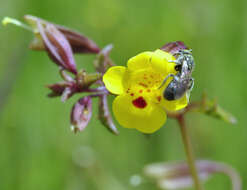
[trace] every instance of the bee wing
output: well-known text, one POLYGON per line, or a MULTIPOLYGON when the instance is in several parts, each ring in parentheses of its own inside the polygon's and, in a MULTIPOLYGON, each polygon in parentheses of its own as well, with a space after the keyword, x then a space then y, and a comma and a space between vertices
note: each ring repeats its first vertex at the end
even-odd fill
POLYGON ((186 93, 187 102, 191 101, 190 100, 190 92, 192 91, 188 90, 186 93))

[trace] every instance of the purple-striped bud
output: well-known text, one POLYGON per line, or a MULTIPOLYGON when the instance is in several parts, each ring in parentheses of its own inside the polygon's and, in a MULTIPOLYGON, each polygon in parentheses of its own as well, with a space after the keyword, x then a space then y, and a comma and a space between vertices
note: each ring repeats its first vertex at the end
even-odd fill
POLYGON ((92 101, 91 97, 87 96, 78 100, 73 107, 71 113, 71 121, 72 129, 75 133, 79 131, 83 131, 85 129, 89 122, 91 118, 92 114, 92 101))
MULTIPOLYGON (((144 174, 149 177, 155 180, 160 190, 171 189, 175 190, 178 189, 185 189, 193 187, 193 180, 191 174, 190 169, 186 162, 173 162, 169 163, 156 163, 148 165, 144 168, 144 174)), ((232 189, 237 190, 241 190, 241 179, 239 175, 236 170, 229 165, 223 163, 207 160, 197 160, 195 164, 200 182, 205 182, 211 177, 215 174, 224 174, 231 178, 232 184, 232 189)))
POLYGON ((188 49, 188 47, 184 44, 185 43, 181 41, 178 41, 174 42, 170 42, 161 47, 160 49, 167 52, 172 54, 173 55, 177 53, 181 50, 188 49))
POLYGON ((109 59, 109 55, 113 47, 113 46, 114 45, 110 44, 108 45, 101 50, 98 54, 94 62, 94 65, 97 71, 101 73, 105 73, 106 70, 110 67, 114 65, 110 58, 109 59))
POLYGON ((62 83, 57 83, 45 86, 51 90, 51 92, 47 95, 50 97, 54 97, 61 96, 65 90, 66 88, 70 88, 71 85, 69 83, 65 82, 60 82, 62 83))
POLYGON ((79 33, 64 27, 56 25, 57 29, 63 33, 66 37, 71 45, 72 48, 74 53, 99 53, 100 49, 96 44, 96 43, 91 40, 87 37, 79 33))
POLYGON ((111 132, 116 135, 120 134, 119 133, 112 119, 112 117, 109 110, 108 105, 107 99, 107 95, 103 95, 99 97, 99 118, 102 124, 111 132))
MULTIPOLYGON (((25 21, 34 29, 35 32, 37 29, 37 23, 39 22, 44 26, 51 24, 55 26, 57 30, 59 30, 66 38, 71 46, 74 53, 99 53, 100 49, 95 42, 91 40, 87 37, 86 36, 68 28, 66 28, 60 25, 54 24, 40 18, 30 15, 25 15, 24 17, 25 21)), ((40 41, 40 39, 36 36, 35 40, 30 44, 30 48, 36 50, 44 50, 44 46, 43 45, 40 41)))
POLYGON ((72 50, 70 45, 68 41, 65 37, 55 26, 51 24, 47 24, 46 26, 43 26, 39 21, 37 25, 38 26, 38 30, 41 36, 48 54, 53 61, 58 65, 67 70, 75 74, 77 73, 76 66, 74 59, 72 50))

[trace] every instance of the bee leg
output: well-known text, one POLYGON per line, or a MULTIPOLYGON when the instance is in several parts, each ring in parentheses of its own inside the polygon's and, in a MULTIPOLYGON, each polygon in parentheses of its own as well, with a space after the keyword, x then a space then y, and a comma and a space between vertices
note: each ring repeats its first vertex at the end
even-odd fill
POLYGON ((187 49, 187 52, 192 53, 192 49, 187 49))
POLYGON ((183 50, 179 50, 179 54, 181 55, 185 53, 186 54, 191 54, 192 53, 192 49, 181 49, 183 50))
POLYGON ((189 91, 191 91, 193 89, 194 85, 194 79, 192 78, 190 79, 191 85, 190 83, 189 91))
POLYGON ((174 68, 175 68, 176 71, 182 70, 180 69, 182 65, 182 63, 180 61, 176 60, 171 60, 167 62, 171 63, 175 63, 176 64, 174 68))
POLYGON ((173 77, 174 79, 175 75, 173 74, 169 74, 163 81, 159 88, 157 89, 159 89, 167 82, 168 78, 173 77))
POLYGON ((170 60, 167 62, 172 63, 181 64, 176 60, 170 60))

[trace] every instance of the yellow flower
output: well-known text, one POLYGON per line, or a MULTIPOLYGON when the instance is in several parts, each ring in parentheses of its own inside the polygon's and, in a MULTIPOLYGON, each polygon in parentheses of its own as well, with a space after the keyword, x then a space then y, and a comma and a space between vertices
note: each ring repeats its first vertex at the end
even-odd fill
POLYGON ((130 128, 134 128, 144 133, 153 133, 162 127, 166 121, 166 110, 171 111, 176 111, 185 107, 188 103, 186 95, 179 100, 169 101, 163 98, 163 91, 172 79, 171 77, 162 88, 159 88, 168 74, 177 74, 174 68, 175 64, 168 61, 176 59, 170 54, 159 49, 153 52, 143 52, 130 59, 127 64, 127 68, 122 66, 114 66, 108 69, 103 77, 103 81, 107 89, 112 93, 118 95, 113 102, 113 113, 118 121, 123 127, 130 128))

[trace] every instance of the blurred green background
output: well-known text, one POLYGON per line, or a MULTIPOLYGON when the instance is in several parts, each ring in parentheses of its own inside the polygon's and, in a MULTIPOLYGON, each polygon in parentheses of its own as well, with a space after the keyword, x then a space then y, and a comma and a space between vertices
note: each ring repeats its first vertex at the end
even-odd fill
MULTIPOLYGON (((137 187, 130 186, 129 181, 131 176, 142 172, 143 166, 148 163, 165 161, 184 160, 185 156, 177 123, 169 119, 164 127, 148 139, 137 131, 125 129, 118 125, 120 136, 113 136, 98 122, 96 108, 91 122, 87 129, 82 133, 75 135, 70 131, 69 116, 72 105, 80 96, 75 96, 65 103, 61 102, 59 98, 51 99, 46 97, 48 90, 43 86, 59 81, 58 70, 57 66, 50 61, 45 53, 27 50, 28 44, 32 38, 32 34, 14 26, 9 26, 5 28, 1 26, 0 31, 0 176, 0 190, 19 190, 74 190, 85 189, 96 190, 157 189, 153 184, 145 183, 137 187), (84 169, 93 162, 97 162, 97 167, 84 169)), ((228 163, 238 170, 243 180, 243 189, 247 189, 247 126, 247 92, 246 83, 247 63, 246 59, 247 51, 247 1, 241 0, 216 0, 202 1, 194 0, 190 1, 176 0, 137 1, 125 0, 76 0, 72 1, 54 0, 35 1, 31 0, 1 0, 0 17, 8 16, 20 19, 26 14, 32 14, 54 22, 68 26, 84 33, 95 41, 102 47, 110 43, 115 44, 111 56, 117 65, 125 65, 128 59, 140 52, 148 50, 154 50, 171 41, 181 40, 193 48, 193 53, 196 60, 196 69, 194 73, 195 86, 191 95, 191 100, 199 100, 204 90, 213 98, 217 98, 218 102, 237 117, 238 124, 233 126, 200 114, 189 114, 187 118, 194 149, 197 157, 228 163)), ((221 175, 216 175, 206 183, 206 189, 215 190, 231 190, 231 185, 229 179, 221 175)), ((93 71, 92 62, 94 56, 77 55, 76 59, 78 67, 93 71)))

